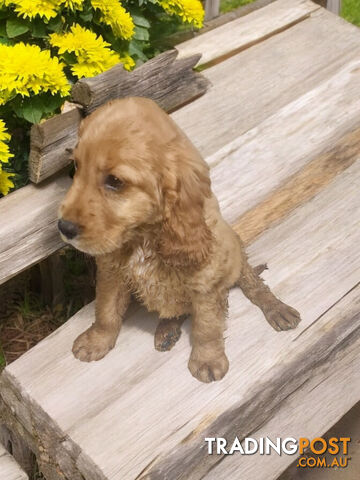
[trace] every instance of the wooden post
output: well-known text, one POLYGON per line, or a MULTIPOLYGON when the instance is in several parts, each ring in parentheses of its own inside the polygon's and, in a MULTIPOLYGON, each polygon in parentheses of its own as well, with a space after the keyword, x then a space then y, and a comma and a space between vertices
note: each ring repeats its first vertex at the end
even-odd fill
POLYGON ((205 21, 207 21, 219 16, 220 8, 220 0, 206 0, 205 3, 205 21))
POLYGON ((340 15, 341 7, 341 0, 327 0, 327 9, 332 12, 338 15, 340 15))

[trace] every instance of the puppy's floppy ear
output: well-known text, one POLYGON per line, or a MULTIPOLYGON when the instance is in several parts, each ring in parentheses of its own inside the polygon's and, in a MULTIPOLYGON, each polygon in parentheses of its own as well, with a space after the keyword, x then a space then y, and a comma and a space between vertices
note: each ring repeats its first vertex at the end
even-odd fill
POLYGON ((205 261, 212 249, 213 237, 204 219, 204 201, 211 196, 209 170, 207 165, 195 149, 184 148, 164 154, 171 158, 165 159, 166 167, 163 173, 162 184, 164 208, 163 222, 158 244, 159 254, 167 264, 176 267, 197 267, 205 261))

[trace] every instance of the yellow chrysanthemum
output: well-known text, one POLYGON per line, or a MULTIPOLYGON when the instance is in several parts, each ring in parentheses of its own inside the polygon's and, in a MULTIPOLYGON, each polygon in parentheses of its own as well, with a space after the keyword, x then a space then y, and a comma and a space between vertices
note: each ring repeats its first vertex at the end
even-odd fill
POLYGON ((14 175, 13 173, 9 173, 4 171, 0 169, 0 193, 4 195, 6 195, 9 193, 10 189, 14 188, 14 183, 10 180, 14 175))
POLYGON ((101 36, 97 37, 95 33, 78 25, 73 25, 68 33, 64 34, 57 34, 55 33, 50 36, 50 41, 51 45, 59 48, 59 53, 62 54, 66 52, 74 53, 77 59, 77 63, 71 66, 72 73, 78 77, 91 77, 109 69, 121 61, 118 54, 108 48, 110 44, 104 41, 101 36))
POLYGON ((129 71, 133 69, 135 66, 135 62, 132 57, 127 54, 120 56, 120 61, 123 65, 124 69, 129 71))
POLYGON ((7 133, 5 124, 0 118, 0 193, 4 195, 8 193, 10 189, 14 187, 14 183, 9 179, 14 176, 14 174, 6 172, 2 170, 2 163, 8 163, 9 158, 13 157, 9 150, 9 146, 4 142, 8 142, 11 138, 9 134, 7 133))
POLYGON ((101 20, 112 28, 114 34, 118 37, 128 40, 133 36, 134 32, 134 23, 131 16, 117 0, 91 0, 91 3, 94 9, 99 9, 102 15, 101 20))
POLYGON ((44 17, 50 19, 56 16, 58 12, 60 4, 59 0, 12 0, 11 3, 15 5, 15 10, 17 13, 25 18, 29 18, 31 19, 37 16, 44 17))
POLYGON ((9 146, 4 142, 8 142, 11 138, 9 133, 7 133, 6 127, 4 122, 0 119, 0 170, 1 168, 1 163, 7 163, 9 159, 10 158, 14 155, 10 153, 9 146))
POLYGON ((193 24, 195 27, 200 28, 203 26, 204 14, 204 10, 200 1, 198 0, 160 0, 160 4, 168 14, 179 16, 183 22, 193 24))
POLYGON ((83 6, 84 0, 62 0, 61 3, 64 6, 72 10, 82 10, 83 6))
POLYGON ((78 9, 82 9, 84 0, 0 0, 0 2, 2 1, 4 5, 14 4, 16 12, 23 17, 32 19, 38 15, 47 19, 55 18, 63 6, 73 10, 78 9))
POLYGON ((41 50, 37 45, 26 45, 21 42, 12 46, 4 45, 0 45, 0 105, 3 104, 13 96, 17 94, 24 96, 28 96, 45 92, 58 93, 62 96, 67 96, 70 91, 70 86, 63 70, 63 66, 56 57, 51 57, 49 50, 41 50))

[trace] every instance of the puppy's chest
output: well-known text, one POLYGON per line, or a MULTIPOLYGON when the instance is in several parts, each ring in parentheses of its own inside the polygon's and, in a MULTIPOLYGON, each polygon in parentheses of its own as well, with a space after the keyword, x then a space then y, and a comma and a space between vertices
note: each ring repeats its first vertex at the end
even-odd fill
POLYGON ((173 317, 185 313, 189 313, 190 303, 189 293, 184 284, 184 280, 178 272, 163 264, 158 257, 149 246, 145 244, 134 251, 128 261, 125 270, 125 277, 129 287, 133 294, 151 311, 157 311, 161 317, 173 317))

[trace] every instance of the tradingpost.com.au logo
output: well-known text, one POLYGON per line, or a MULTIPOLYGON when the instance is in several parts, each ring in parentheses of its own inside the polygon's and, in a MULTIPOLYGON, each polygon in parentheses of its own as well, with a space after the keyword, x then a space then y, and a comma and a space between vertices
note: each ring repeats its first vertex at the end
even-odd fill
POLYGON ((348 445, 351 441, 350 437, 332 437, 328 439, 318 437, 313 439, 303 438, 296 439, 291 437, 282 439, 278 437, 274 441, 267 437, 262 437, 258 439, 248 437, 240 441, 237 436, 230 444, 225 438, 219 437, 208 437, 204 439, 207 444, 208 454, 213 455, 231 455, 235 454, 248 455, 269 455, 274 454, 299 455, 297 466, 300 468, 309 467, 329 468, 336 467, 345 468, 348 464, 348 445))

